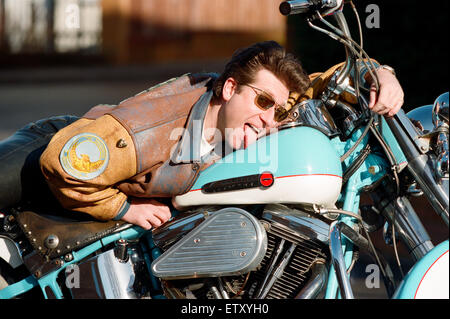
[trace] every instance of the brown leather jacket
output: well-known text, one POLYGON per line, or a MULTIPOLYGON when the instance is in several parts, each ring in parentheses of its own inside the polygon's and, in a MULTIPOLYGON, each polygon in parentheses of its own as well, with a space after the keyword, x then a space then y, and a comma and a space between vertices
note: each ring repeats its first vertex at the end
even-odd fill
MULTIPOLYGON (((116 106, 100 105, 93 108, 77 121, 59 131, 52 139, 40 159, 41 169, 53 193, 64 208, 89 214, 100 220, 107 220, 121 217, 128 208, 127 196, 142 197, 170 197, 187 192, 195 181, 198 174, 209 162, 192 154, 177 156, 182 145, 189 147, 189 135, 174 134, 176 129, 185 128, 190 131, 194 120, 202 121, 212 94, 210 88, 214 74, 189 74, 165 82, 126 100, 116 106), (64 148, 75 137, 87 133, 94 134, 103 140, 109 157, 106 167, 99 175, 93 178, 82 180, 68 171, 63 159, 64 148)), ((78 158, 72 159, 79 161, 82 155, 78 153, 78 158)), ((87 161, 86 165, 93 164, 87 161)))

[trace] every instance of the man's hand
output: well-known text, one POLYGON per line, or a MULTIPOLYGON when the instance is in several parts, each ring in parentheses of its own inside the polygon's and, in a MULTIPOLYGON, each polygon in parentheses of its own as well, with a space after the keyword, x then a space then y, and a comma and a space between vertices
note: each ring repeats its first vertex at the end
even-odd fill
POLYGON ((370 93, 370 98, 369 107, 372 111, 377 113, 381 115, 393 116, 399 111, 403 104, 404 100, 404 93, 400 84, 394 74, 393 74, 388 70, 379 67, 376 71, 379 81, 379 93, 377 97, 375 82, 371 84, 370 93))
POLYGON ((122 218, 122 220, 132 224, 134 224, 148 230, 152 228, 156 228, 163 224, 170 219, 171 215, 170 208, 167 206, 152 199, 134 198, 131 202, 130 207, 127 212, 122 218))

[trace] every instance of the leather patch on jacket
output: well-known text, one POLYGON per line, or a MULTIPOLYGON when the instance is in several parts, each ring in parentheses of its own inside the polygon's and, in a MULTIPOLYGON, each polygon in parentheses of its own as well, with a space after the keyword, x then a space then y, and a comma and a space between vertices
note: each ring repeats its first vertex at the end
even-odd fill
POLYGON ((108 114, 96 120, 81 119, 62 129, 54 136, 40 158, 41 170, 48 183, 49 187, 64 208, 76 211, 86 212, 95 217, 102 220, 114 218, 126 199, 126 195, 122 193, 116 188, 111 186, 136 174, 135 157, 135 151, 131 137, 121 124, 108 114), (109 162, 103 173, 96 177, 86 181, 79 180, 68 174, 64 170, 59 159, 64 146, 72 137, 87 132, 98 135, 107 145, 109 152, 109 162), (129 145, 124 148, 119 148, 115 145, 121 138, 129 145))

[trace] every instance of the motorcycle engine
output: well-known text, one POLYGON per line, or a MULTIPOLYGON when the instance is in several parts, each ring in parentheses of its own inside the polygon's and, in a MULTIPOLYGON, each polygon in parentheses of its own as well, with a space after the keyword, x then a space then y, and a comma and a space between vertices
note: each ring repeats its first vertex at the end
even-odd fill
MULTIPOLYGON (((329 227, 326 223, 309 215, 305 212, 282 205, 267 205, 261 210, 252 214, 264 234, 255 234, 256 241, 254 246, 260 247, 252 250, 244 247, 249 240, 243 237, 241 241, 237 237, 246 235, 237 233, 237 225, 242 224, 242 216, 235 214, 236 224, 230 218, 217 234, 220 242, 228 248, 228 241, 233 237, 235 251, 245 251, 248 262, 240 264, 234 261, 244 257, 223 250, 215 251, 211 261, 203 271, 201 266, 208 262, 209 253, 197 258, 193 247, 195 239, 206 242, 209 238, 205 234, 207 227, 199 228, 212 216, 219 216, 224 211, 204 208, 198 211, 190 212, 184 217, 176 219, 167 225, 154 231, 153 237, 156 245, 165 251, 152 265, 152 272, 160 278, 166 295, 170 298, 221 299, 236 298, 253 299, 288 299, 297 297, 311 279, 314 265, 328 263, 328 250, 327 246, 329 227), (178 263, 177 253, 188 258, 181 261, 182 268, 178 263), (258 246, 258 235, 265 244, 258 246), (224 263, 233 263, 228 268, 224 268, 224 263), (192 270, 188 267, 192 262, 192 270), (181 267, 185 272, 179 272, 181 267)), ((220 227, 219 219, 217 222, 210 221, 210 228, 220 227)), ((242 210, 237 208, 227 208, 228 212, 239 211, 242 215, 242 210)), ((208 247, 204 246, 200 250, 204 251, 208 247)))
POLYGON ((77 299, 144 299, 151 298, 151 279, 149 275, 142 247, 138 242, 128 242, 124 240, 118 240, 113 248, 96 255, 81 263, 72 267, 68 267, 65 272, 65 283, 64 287, 68 289, 72 298, 77 299))

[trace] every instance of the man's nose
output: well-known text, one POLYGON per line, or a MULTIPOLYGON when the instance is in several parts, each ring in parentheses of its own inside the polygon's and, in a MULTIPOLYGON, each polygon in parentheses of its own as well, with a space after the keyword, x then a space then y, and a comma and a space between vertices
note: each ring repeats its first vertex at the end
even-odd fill
POLYGON ((275 107, 271 107, 271 108, 261 113, 260 118, 264 123, 266 128, 273 128, 277 126, 277 123, 274 118, 275 112, 275 107))

